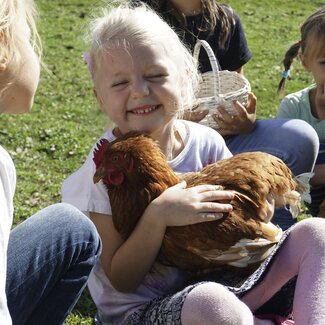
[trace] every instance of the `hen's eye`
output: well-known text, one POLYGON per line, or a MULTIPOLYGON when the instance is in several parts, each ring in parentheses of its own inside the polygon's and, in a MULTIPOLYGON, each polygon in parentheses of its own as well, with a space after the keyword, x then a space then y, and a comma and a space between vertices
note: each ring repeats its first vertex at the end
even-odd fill
POLYGON ((119 157, 117 156, 113 156, 112 159, 112 161, 116 161, 115 162, 119 160, 119 157))

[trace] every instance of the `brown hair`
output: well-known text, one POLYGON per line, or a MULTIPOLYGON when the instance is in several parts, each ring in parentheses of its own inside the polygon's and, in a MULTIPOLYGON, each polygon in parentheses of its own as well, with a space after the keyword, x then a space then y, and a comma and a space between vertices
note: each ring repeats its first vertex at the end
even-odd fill
POLYGON ((314 58, 324 54, 325 50, 325 5, 308 17, 306 21, 303 24, 300 29, 301 36, 301 40, 292 45, 285 54, 283 61, 284 70, 282 78, 278 86, 278 93, 283 92, 285 86, 285 82, 289 77, 289 71, 292 64, 294 60, 298 55, 300 50, 304 56, 306 56, 309 58, 314 58))
MULTIPOLYGON (((219 45, 222 47, 227 39, 230 32, 231 26, 234 24, 233 11, 230 6, 228 11, 224 10, 224 5, 219 4, 213 0, 201 0, 202 11, 203 17, 205 21, 206 25, 199 28, 203 31, 208 31, 213 32, 217 24, 220 24, 220 35, 222 35, 219 45)), ((160 14, 167 11, 171 12, 180 22, 182 26, 186 27, 186 17, 183 13, 178 10, 171 0, 146 0, 142 2, 144 2, 150 6, 156 11, 160 14)))

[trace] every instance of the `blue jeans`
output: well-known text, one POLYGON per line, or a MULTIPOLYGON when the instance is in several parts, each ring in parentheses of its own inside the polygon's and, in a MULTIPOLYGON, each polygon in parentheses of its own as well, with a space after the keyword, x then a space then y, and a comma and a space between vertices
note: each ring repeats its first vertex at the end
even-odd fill
POLYGON ((98 258, 101 248, 100 238, 95 227, 91 221, 77 209, 70 205, 60 203, 46 208, 26 220, 11 231, 9 240, 6 290, 9 310, 14 324, 48 325, 55 324, 62 324, 75 305, 85 287, 89 274, 98 258))
MULTIPOLYGON (((233 154, 251 151, 260 151, 269 153, 283 160, 296 176, 297 175, 313 170, 319 147, 319 140, 316 132, 309 124, 302 120, 294 119, 263 119, 257 121, 255 129, 251 132, 247 134, 242 134, 226 138, 226 143, 228 147, 233 154)), ((283 229, 287 229, 297 221, 292 217, 290 212, 285 209, 277 209, 273 218, 273 222, 278 225, 283 229)))

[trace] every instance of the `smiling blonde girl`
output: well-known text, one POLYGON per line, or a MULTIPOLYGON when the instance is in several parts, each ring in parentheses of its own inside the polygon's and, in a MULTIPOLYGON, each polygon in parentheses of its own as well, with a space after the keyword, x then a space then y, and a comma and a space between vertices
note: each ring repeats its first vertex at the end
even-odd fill
MULTIPOLYGON (((264 325, 279 324, 294 309, 294 315, 301 324, 320 324, 323 320, 323 284, 325 256, 325 232, 318 230, 325 226, 325 220, 317 219, 305 221, 286 232, 276 252, 241 287, 226 286, 223 278, 218 281, 196 281, 189 285, 188 274, 174 267, 163 265, 155 261, 167 227, 207 222, 220 218, 224 213, 232 210, 232 206, 223 201, 234 197, 232 193, 208 184, 189 188, 183 182, 168 189, 149 204, 131 235, 125 240, 113 225, 111 205, 103 182, 94 184, 93 178, 96 168, 93 158, 95 144, 84 164, 64 181, 62 189, 63 201, 71 203, 89 215, 97 227, 103 243, 102 254, 88 281, 89 289, 98 309, 97 324, 201 324, 264 325), (283 299, 281 303, 277 300, 270 302, 273 315, 253 316, 256 311, 260 314, 267 310, 258 309, 271 299, 277 292, 283 299), (295 299, 292 305, 295 277, 299 274, 295 299), (317 299, 317 304, 311 302, 317 299), (285 316, 275 315, 281 313, 285 316)), ((120 7, 108 6, 98 18, 91 24, 88 62, 94 86, 94 93, 100 108, 107 118, 116 124, 101 136, 110 142, 129 131, 136 130, 148 133, 158 142, 170 165, 176 172, 199 171, 207 164, 231 156, 221 135, 212 129, 193 122, 177 119, 178 115, 192 103, 197 83, 197 71, 191 55, 171 28, 155 13, 143 5, 135 8, 126 3, 120 7)))

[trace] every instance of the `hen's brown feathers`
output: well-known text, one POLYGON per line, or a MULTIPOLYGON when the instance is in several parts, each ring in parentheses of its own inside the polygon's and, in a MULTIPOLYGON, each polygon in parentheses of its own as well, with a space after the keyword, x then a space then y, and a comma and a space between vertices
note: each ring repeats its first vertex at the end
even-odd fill
POLYGON ((171 264, 187 270, 194 270, 226 265, 244 268, 265 259, 274 245, 280 239, 282 232, 280 228, 273 225, 266 219, 268 209, 267 198, 272 196, 277 207, 289 204, 294 207, 299 206, 300 201, 299 194, 295 191, 299 188, 291 172, 281 160, 269 154, 258 152, 242 153, 207 166, 202 171, 184 174, 178 177, 167 163, 157 143, 149 137, 137 132, 132 132, 111 143, 105 150, 105 154, 97 153, 103 157, 101 165, 97 167, 94 179, 101 178, 107 188, 112 210, 114 226, 125 239, 130 235, 149 203, 169 187, 178 183, 182 179, 186 180, 188 187, 204 184, 216 184, 235 193, 235 197, 230 203, 234 206, 233 211, 225 215, 221 220, 180 227, 169 227, 166 232, 158 259, 162 262, 171 264), (123 178, 122 182, 115 181, 123 178), (116 160, 111 158, 117 156, 116 160))

